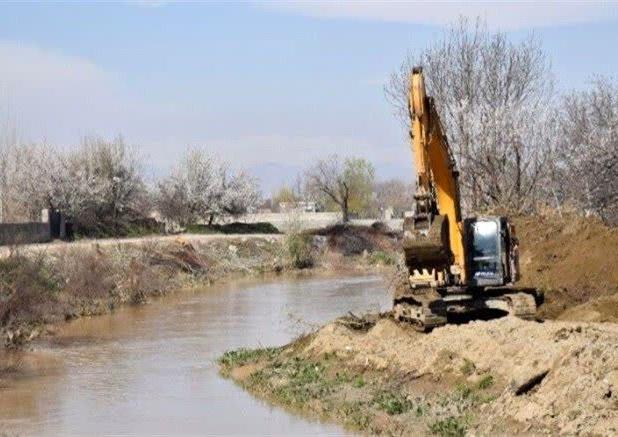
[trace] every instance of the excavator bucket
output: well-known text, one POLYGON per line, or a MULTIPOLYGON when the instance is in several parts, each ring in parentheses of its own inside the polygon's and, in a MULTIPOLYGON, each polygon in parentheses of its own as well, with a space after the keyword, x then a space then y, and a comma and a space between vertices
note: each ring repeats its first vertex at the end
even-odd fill
POLYGON ((411 275, 416 270, 421 271, 424 269, 443 269, 448 267, 452 262, 452 256, 449 249, 448 218, 440 215, 436 216, 430 222, 428 217, 417 215, 413 217, 407 217, 404 222, 404 233, 403 246, 406 265, 411 275))

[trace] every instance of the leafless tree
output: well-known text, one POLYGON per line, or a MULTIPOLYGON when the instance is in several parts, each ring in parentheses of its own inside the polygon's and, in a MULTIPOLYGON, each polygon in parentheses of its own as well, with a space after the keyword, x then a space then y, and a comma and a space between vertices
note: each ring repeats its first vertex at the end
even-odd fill
POLYGON ((370 203, 375 171, 373 167, 368 161, 358 158, 348 158, 342 161, 336 154, 327 159, 319 160, 305 172, 306 186, 306 191, 318 199, 323 198, 334 203, 341 210, 343 221, 348 223, 350 211, 359 212, 368 207, 370 203))
POLYGON ((413 184, 406 183, 398 179, 391 179, 389 180, 377 182, 374 187, 375 197, 374 201, 376 212, 382 212, 389 208, 393 208, 395 215, 401 215, 406 211, 411 210, 413 206, 413 201, 414 189, 413 184))
POLYGON ((499 206, 522 211, 531 208, 537 199, 547 160, 551 158, 555 119, 553 108, 554 88, 548 59, 538 39, 532 35, 520 42, 511 42, 504 33, 489 31, 481 20, 472 21, 462 18, 457 24, 450 27, 441 38, 420 53, 410 54, 391 78, 385 89, 386 95, 401 119, 408 125, 409 121, 407 100, 412 66, 423 66, 429 95, 433 96, 461 173, 460 179, 465 210, 477 210, 499 206))
POLYGON ((584 91, 574 91, 565 96, 560 106, 560 131, 558 152, 554 170, 557 176, 552 188, 563 201, 571 201, 584 210, 600 215, 606 222, 616 224, 618 211, 618 81, 605 77, 597 77, 592 80, 591 88, 584 91))

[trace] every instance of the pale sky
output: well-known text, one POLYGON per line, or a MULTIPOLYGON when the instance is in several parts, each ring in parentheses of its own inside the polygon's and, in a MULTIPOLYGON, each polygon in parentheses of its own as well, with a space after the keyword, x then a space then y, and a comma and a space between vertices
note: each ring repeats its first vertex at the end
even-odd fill
POLYGON ((534 30, 550 57, 559 89, 581 88, 593 74, 615 75, 618 68, 618 2, 348 2, 310 1, 303 2, 183 3, 156 1, 108 3, 0 3, 0 116, 9 116, 24 141, 46 141, 59 147, 71 147, 85 135, 113 136, 119 133, 144 156, 150 174, 163 174, 188 146, 200 146, 255 173, 262 179, 266 195, 276 185, 288 179, 314 159, 333 153, 362 156, 374 161, 380 177, 411 177, 411 156, 403 130, 384 97, 383 85, 409 49, 420 50, 441 34, 445 25, 463 15, 483 16, 491 28, 504 30, 517 39, 534 30))

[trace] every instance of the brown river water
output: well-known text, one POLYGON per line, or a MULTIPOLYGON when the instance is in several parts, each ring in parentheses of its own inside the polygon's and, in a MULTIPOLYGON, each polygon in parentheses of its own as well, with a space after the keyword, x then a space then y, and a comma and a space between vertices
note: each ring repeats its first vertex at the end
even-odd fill
POLYGON ((203 291, 178 293, 143 306, 122 308, 109 315, 77 320, 61 327, 52 339, 36 344, 33 351, 14 358, 21 362, 23 376, 0 380, 0 434, 39 435, 147 435, 154 434, 177 435, 283 435, 341 435, 347 433, 336 425, 313 421, 294 415, 255 399, 230 381, 219 376, 215 361, 224 351, 237 348, 282 345, 319 324, 351 311, 358 313, 388 309, 390 298, 383 280, 374 276, 357 276, 238 281, 207 287, 203 291))

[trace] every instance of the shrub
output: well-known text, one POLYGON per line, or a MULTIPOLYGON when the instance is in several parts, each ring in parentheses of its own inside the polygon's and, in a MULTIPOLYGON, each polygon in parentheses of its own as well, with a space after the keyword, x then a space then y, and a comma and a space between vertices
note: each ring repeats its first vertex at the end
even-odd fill
POLYGON ((306 232, 303 232, 301 224, 296 217, 290 217, 290 223, 288 224, 285 239, 285 248, 289 259, 292 266, 300 269, 312 267, 314 263, 312 248, 313 236, 306 232))
POLYGON ((441 436, 446 437, 462 437, 466 435, 467 425, 465 419, 460 417, 449 416, 445 419, 438 420, 434 422, 429 425, 429 430, 432 434, 441 436))
POLYGON ((61 274, 65 279, 66 284, 63 288, 67 294, 78 299, 102 299, 108 297, 116 285, 116 281, 111 263, 102 255, 93 250, 84 253, 82 252, 75 252, 61 258, 58 262, 61 274))
POLYGON ((48 315, 55 312, 49 308, 58 305, 57 293, 59 289, 61 280, 57 275, 42 258, 33 259, 17 254, 13 254, 7 258, 0 260, 0 326, 5 327, 17 321, 32 322, 45 321, 48 315))
POLYGON ((390 415, 396 415, 401 414, 410 410, 413 406, 411 402, 405 397, 402 394, 386 391, 380 393, 374 398, 374 402, 378 408, 384 411, 390 415))

